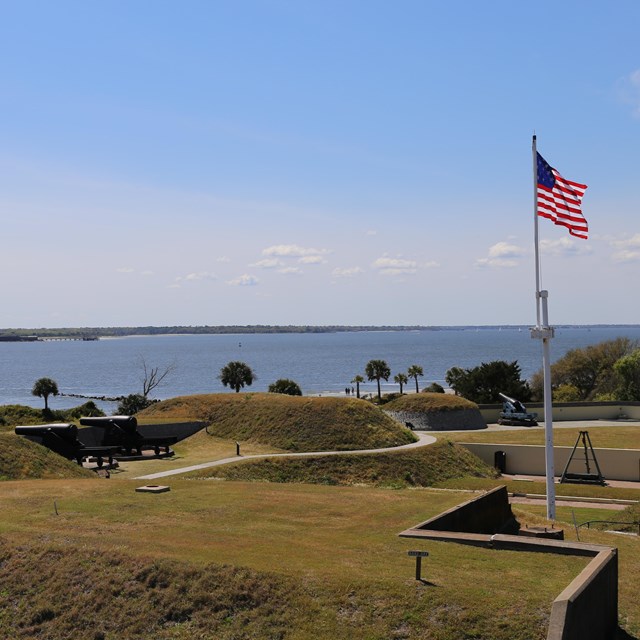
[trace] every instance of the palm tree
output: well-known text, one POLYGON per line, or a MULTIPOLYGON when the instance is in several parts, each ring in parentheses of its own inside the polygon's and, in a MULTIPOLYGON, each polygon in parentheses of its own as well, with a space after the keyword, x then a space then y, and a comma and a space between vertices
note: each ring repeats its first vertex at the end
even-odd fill
POLYGON ((422 377, 424 375, 422 366, 417 365, 413 365, 409 367, 407 373, 407 377, 415 379, 416 389, 416 393, 420 392, 419 391, 418 382, 418 377, 422 377))
POLYGON ((246 363, 238 361, 232 361, 223 367, 220 372, 219 378, 223 385, 232 388, 237 392, 246 385, 250 386, 257 378, 250 367, 246 363))
POLYGON ((360 383, 365 382, 364 378, 360 375, 356 375, 352 380, 351 382, 352 384, 356 384, 356 390, 357 398, 360 398, 360 383))
POLYGON ((44 398, 45 406, 45 411, 48 411, 48 399, 49 395, 57 396, 59 392, 57 384, 53 379, 45 377, 37 380, 34 384, 32 391, 32 395, 44 398))
POLYGON ((396 382, 400 387, 400 393, 402 396, 403 390, 403 385, 407 383, 408 379, 407 375, 403 373, 400 373, 394 376, 394 382, 396 382))
POLYGON ((380 379, 388 380, 391 373, 390 369, 385 360, 371 360, 366 364, 365 373, 370 381, 372 380, 376 380, 377 384, 378 399, 381 400, 380 379))

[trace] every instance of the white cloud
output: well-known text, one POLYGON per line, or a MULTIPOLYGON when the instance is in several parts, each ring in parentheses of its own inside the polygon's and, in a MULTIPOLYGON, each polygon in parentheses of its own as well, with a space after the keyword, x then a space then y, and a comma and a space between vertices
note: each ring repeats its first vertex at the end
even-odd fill
POLYGON ((185 276, 184 280, 190 281, 209 280, 215 280, 216 278, 215 274, 208 272, 199 272, 191 273, 185 276))
POLYGON ((121 267, 116 269, 116 271, 119 273, 132 273, 136 270, 130 267, 121 267))
POLYGON ((504 242, 499 242, 489 247, 488 257, 476 260, 476 267, 481 268, 511 268, 518 265, 518 259, 524 255, 525 251, 522 247, 504 242))
POLYGON ((296 267, 285 267, 283 268, 278 270, 278 273, 287 275, 298 274, 302 274, 303 272, 300 268, 296 267))
POLYGON ((232 286, 254 286, 259 283, 259 279, 252 275, 244 274, 234 279, 226 282, 232 286))
POLYGON ((346 278, 355 277, 364 273, 364 270, 360 267, 352 267, 348 268, 335 268, 332 272, 332 277, 348 277, 346 278))
POLYGON ((225 256, 221 256, 216 259, 216 262, 223 263, 228 263, 231 261, 229 257, 225 256))
POLYGON ((614 262, 622 263, 627 262, 635 262, 640 260, 640 233, 637 233, 632 236, 623 240, 613 240, 609 243, 615 248, 612 258, 614 262))
POLYGON ((298 262, 302 264, 323 264, 327 262, 326 260, 319 255, 310 255, 308 256, 304 256, 299 258, 298 262))
POLYGON ((276 258, 267 258, 251 264, 248 266, 266 269, 281 267, 285 264, 280 260, 276 258))
POLYGON ((429 261, 420 265, 424 268, 436 268, 442 266, 436 261, 429 261))
POLYGON ((371 230, 367 230, 365 235, 368 236, 376 236, 378 232, 376 231, 378 230, 369 229, 371 230))
POLYGON ((376 259, 372 265, 373 268, 378 269, 381 274, 394 276, 415 274, 417 271, 418 263, 412 260, 408 260, 401 258, 391 258, 386 256, 376 259))
POLYGON ((153 271, 149 270, 146 270, 140 273, 142 274, 140 275, 149 276, 155 275, 153 271))
POLYGON ((292 244, 290 245, 275 245, 267 248, 262 251, 263 255, 267 256, 290 257, 299 258, 307 256, 321 256, 331 252, 327 249, 321 249, 300 247, 299 245, 292 244))
POLYGON ((591 246, 582 241, 577 241, 566 236, 556 240, 549 240, 547 239, 540 241, 540 248, 541 252, 547 255, 560 256, 583 255, 592 252, 591 246))

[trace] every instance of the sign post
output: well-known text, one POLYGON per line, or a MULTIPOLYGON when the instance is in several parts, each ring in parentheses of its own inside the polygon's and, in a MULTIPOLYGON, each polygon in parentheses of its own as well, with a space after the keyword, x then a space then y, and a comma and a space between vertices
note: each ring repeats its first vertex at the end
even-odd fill
POLYGON ((421 575, 421 570, 422 558, 427 556, 430 554, 426 551, 408 551, 408 557, 416 557, 416 569, 415 578, 418 582, 422 580, 421 575))

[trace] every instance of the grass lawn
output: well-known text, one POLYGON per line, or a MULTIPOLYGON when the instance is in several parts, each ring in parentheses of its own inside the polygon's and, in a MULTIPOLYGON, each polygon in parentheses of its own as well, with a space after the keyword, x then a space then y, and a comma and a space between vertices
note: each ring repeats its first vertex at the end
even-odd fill
MULTIPOLYGON (((516 444, 535 445, 544 445, 544 427, 531 427, 524 429, 509 429, 494 431, 472 431, 462 432, 432 433, 435 437, 459 442, 516 444)), ((605 423, 601 426, 594 427, 589 426, 588 430, 591 441, 594 448, 607 448, 640 449, 640 427, 605 423)), ((564 428, 556 425, 553 431, 554 445, 573 447, 582 428, 564 428)))
MULTIPOLYGON (((157 495, 135 493, 136 482, 125 481, 41 481, 4 482, 0 503, 0 536, 10 558, 21 555, 15 549, 28 540, 32 550, 43 546, 62 563, 87 563, 86 571, 106 572, 103 554, 114 554, 121 566, 123 556, 150 566, 171 560, 179 563, 163 570, 179 579, 185 565, 197 572, 207 572, 211 562, 250 571, 252 578, 286 585, 290 630, 277 635, 266 618, 256 638, 436 638, 443 640, 466 638, 535 640, 544 638, 552 600, 586 564, 583 558, 562 557, 489 550, 436 542, 422 543, 398 538, 398 532, 466 499, 467 494, 427 490, 387 490, 358 487, 337 487, 184 480, 171 480, 171 492, 157 495), (409 549, 426 547, 431 553, 423 568, 428 585, 414 582, 414 560, 406 556, 409 549), (77 553, 68 557, 63 550, 71 548, 77 553), (546 575, 543 584, 538 580, 541 570, 546 575), (56 499, 59 516, 53 513, 56 499)), ((33 587, 23 588, 22 598, 37 600, 44 578, 32 575, 33 587)), ((55 609, 39 617, 29 629, 45 627, 58 616, 55 609)), ((179 630, 163 624, 152 637, 180 638, 179 630)), ((207 635, 190 637, 250 637, 224 634, 224 627, 207 635)), ((0 613, 6 621, 11 613, 0 605, 0 613)))

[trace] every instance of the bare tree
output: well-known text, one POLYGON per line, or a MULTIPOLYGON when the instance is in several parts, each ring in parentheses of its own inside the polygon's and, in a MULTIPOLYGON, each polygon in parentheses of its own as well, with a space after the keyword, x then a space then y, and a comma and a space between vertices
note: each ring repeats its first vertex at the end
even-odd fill
POLYGON ((151 392, 160 385, 167 376, 174 371, 177 365, 175 361, 163 368, 157 367, 152 367, 147 364, 144 357, 140 355, 141 364, 143 371, 143 387, 142 396, 146 399, 151 392))

